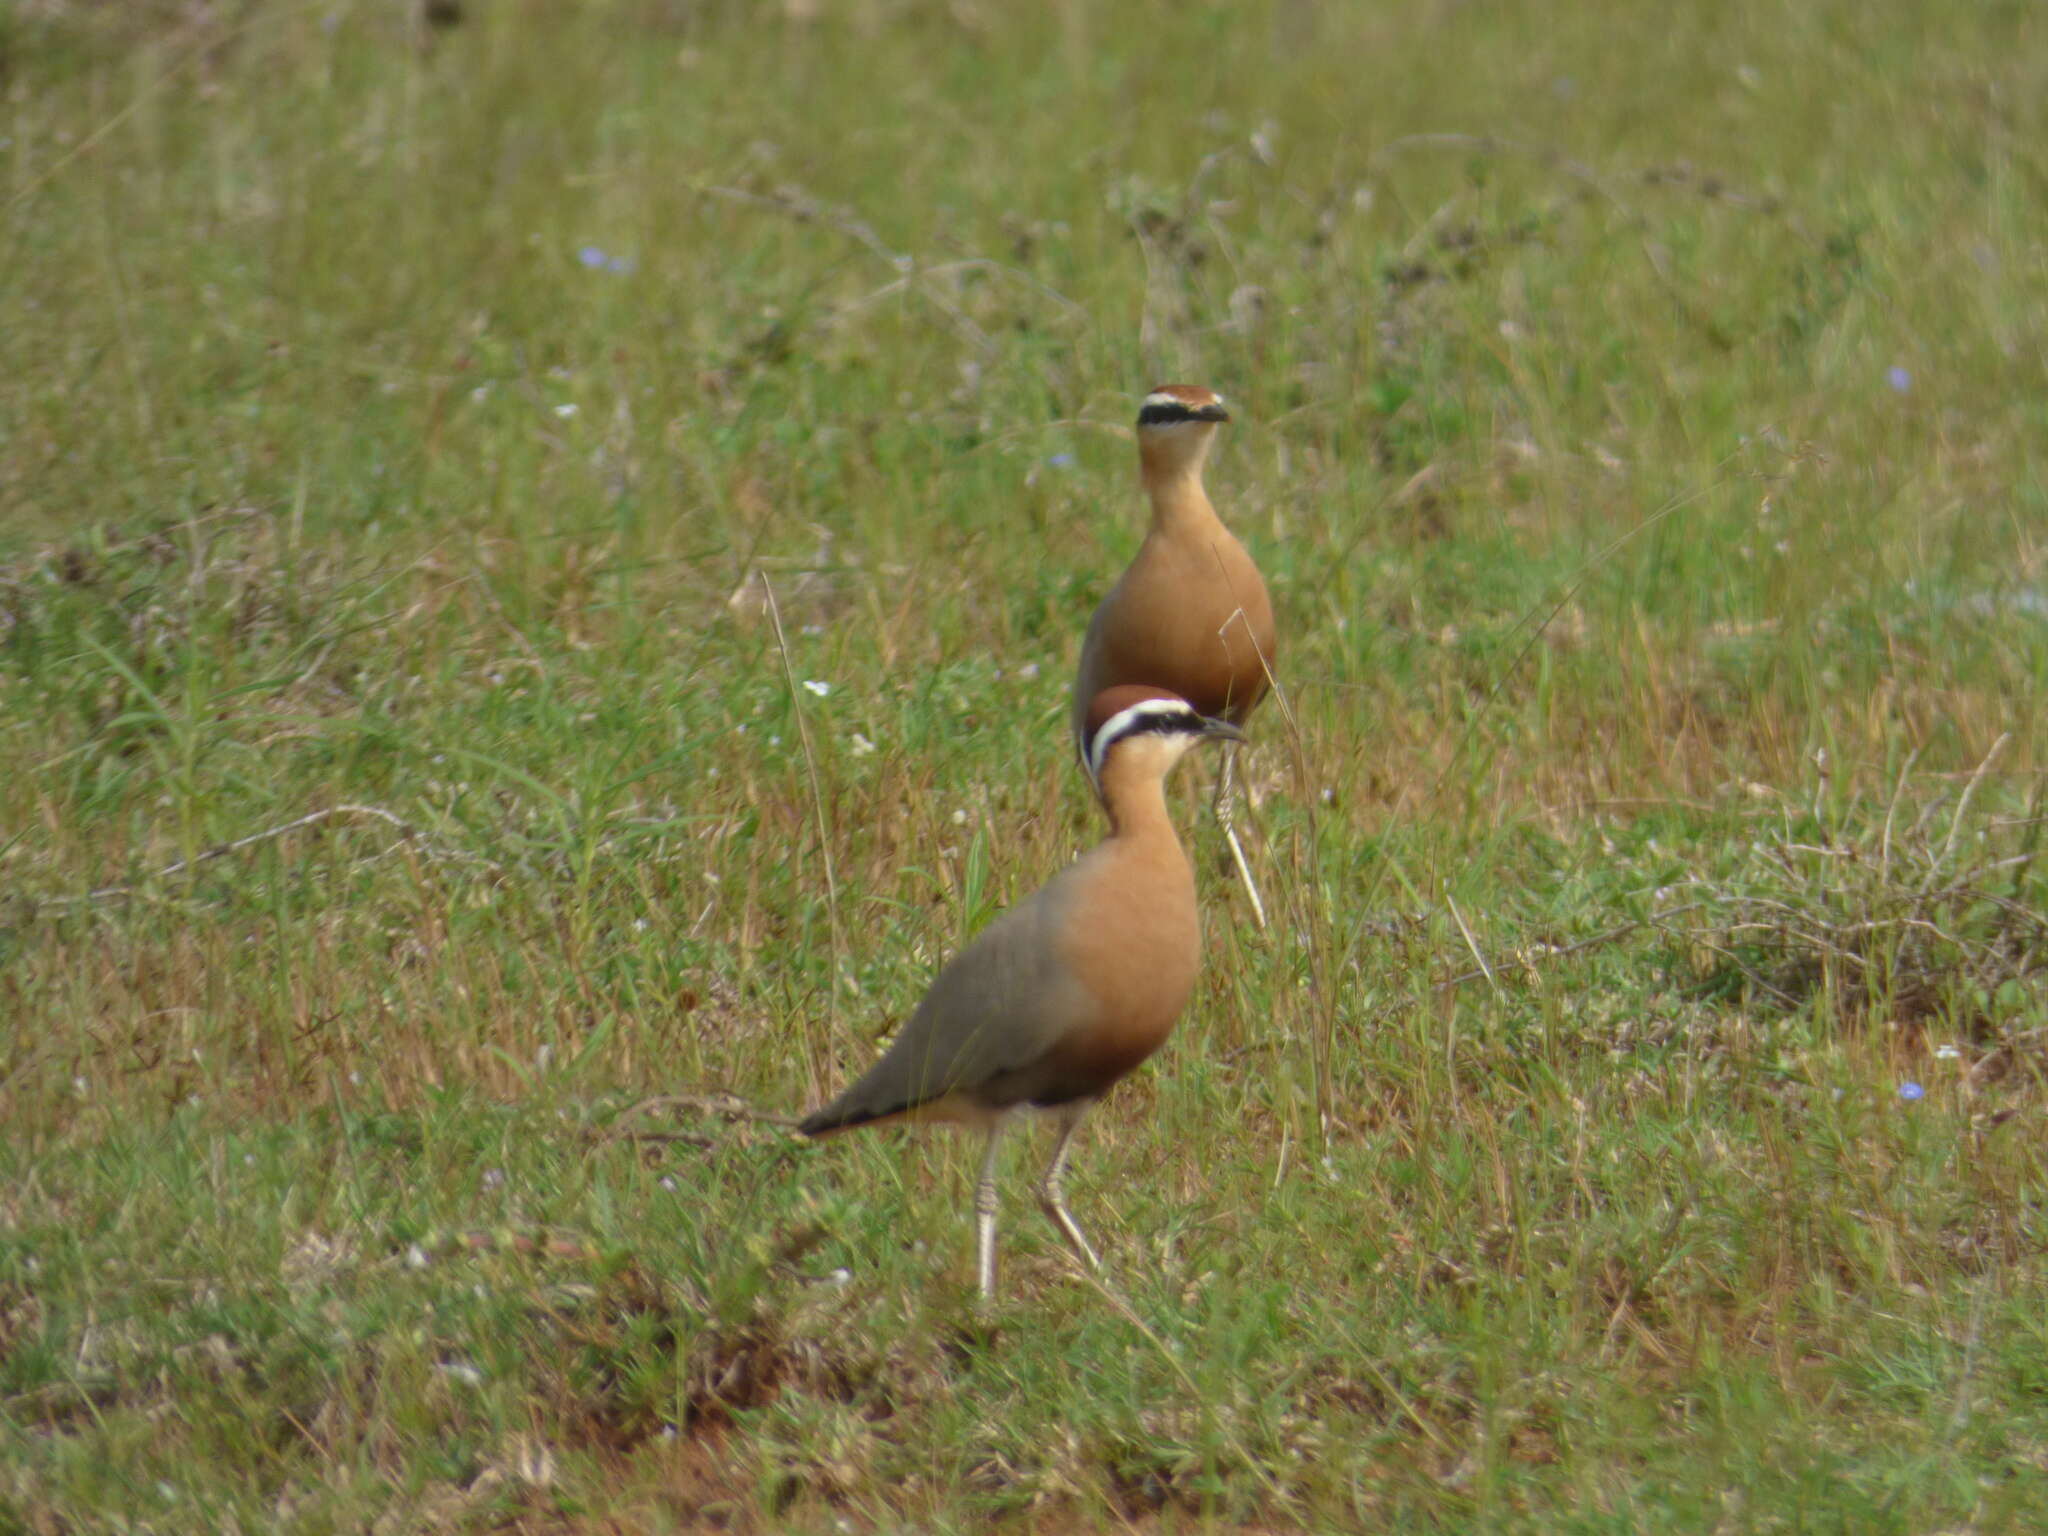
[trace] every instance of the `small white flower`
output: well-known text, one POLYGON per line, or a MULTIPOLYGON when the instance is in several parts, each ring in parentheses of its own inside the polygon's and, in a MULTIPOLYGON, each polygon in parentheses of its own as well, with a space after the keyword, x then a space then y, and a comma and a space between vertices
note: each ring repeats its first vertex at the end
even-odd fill
POLYGON ((495 1190, 503 1186, 505 1179, 505 1175, 502 1169, 490 1168, 483 1173, 481 1180, 483 1188, 487 1190, 495 1190))
POLYGON ((428 1255, 422 1246, 416 1243, 409 1246, 406 1255, 405 1261, 408 1267, 417 1270, 423 1270, 428 1267, 430 1261, 428 1255))
POLYGON ((481 1387, 484 1378, 481 1371, 474 1365, 466 1361, 456 1360, 441 1363, 438 1368, 451 1379, 465 1386, 472 1388, 481 1387))
POLYGON ((661 1189, 673 1193, 677 1187, 675 1179, 671 1176, 663 1176, 658 1182, 661 1189))
POLYGON ((1961 1054, 1959 1048, 1952 1044, 1945 1044, 1936 1048, 1934 1055, 1937 1060, 1955 1060, 1960 1058, 1961 1054))
POLYGON ((863 757, 873 754, 877 749, 874 743, 859 732, 852 733, 849 751, 851 756, 858 757, 863 757))
POLYGON ((1039 663, 1031 662, 1023 665, 1016 669, 1016 676, 1021 679, 1028 680, 1035 680, 1040 674, 1039 663))
POLYGON ((850 1283, 852 1278, 850 1270, 842 1267, 831 1271, 828 1278, 835 1286, 844 1286, 850 1283))
POLYGON ((952 812, 951 819, 954 826, 964 826, 967 821, 967 814, 964 809, 957 809, 952 812))
POLYGON ((563 403, 556 405, 553 409, 555 415, 559 418, 566 419, 574 417, 578 411, 578 406, 574 403, 563 403))
POLYGON ((806 690, 821 698, 828 696, 831 690, 831 686, 828 682, 817 680, 806 680, 803 685, 806 690))

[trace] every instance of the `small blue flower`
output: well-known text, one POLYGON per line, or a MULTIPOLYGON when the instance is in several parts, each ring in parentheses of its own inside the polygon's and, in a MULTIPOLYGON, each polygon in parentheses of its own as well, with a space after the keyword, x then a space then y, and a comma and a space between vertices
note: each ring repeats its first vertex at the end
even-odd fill
POLYGON ((579 263, 588 269, 605 271, 617 274, 627 274, 633 271, 633 263, 627 258, 608 255, 603 249, 594 245, 584 245, 576 253, 579 263))
POLYGON ((1925 1088, 1916 1081, 1906 1081, 1899 1086, 1898 1093, 1901 1100, 1909 1103, 1921 1100, 1925 1094, 1925 1088))
POLYGON ((1052 455, 1047 461, 1049 466, 1063 468, 1073 466, 1076 457, 1071 453, 1063 452, 1052 455))
POLYGON ((1911 376, 1908 370, 1902 366, 1894 365, 1887 369, 1885 377, 1889 386, 1895 393, 1906 394, 1911 388, 1911 376))

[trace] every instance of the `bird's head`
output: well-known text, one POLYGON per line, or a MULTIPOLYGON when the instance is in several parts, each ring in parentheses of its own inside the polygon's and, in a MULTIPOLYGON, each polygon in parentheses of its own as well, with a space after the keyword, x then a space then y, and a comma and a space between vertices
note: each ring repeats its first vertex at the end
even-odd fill
POLYGON ((1140 777, 1162 779, 1191 747, 1208 740, 1245 741, 1244 733, 1229 722, 1201 715, 1183 699, 1169 691, 1145 685, 1122 685, 1099 692, 1091 702, 1085 724, 1088 770, 1099 789, 1111 764, 1136 771, 1140 777))
POLYGON ((1231 419, 1221 396, 1206 387, 1183 384, 1167 384, 1154 387, 1142 400, 1137 422, 1141 459, 1148 473, 1158 475, 1199 468, 1213 440, 1218 425, 1231 419))

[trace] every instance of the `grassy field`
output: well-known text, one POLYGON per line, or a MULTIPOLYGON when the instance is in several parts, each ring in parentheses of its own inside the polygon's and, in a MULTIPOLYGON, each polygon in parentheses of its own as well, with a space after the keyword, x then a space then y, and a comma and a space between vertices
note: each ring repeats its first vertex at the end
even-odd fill
POLYGON ((471 0, 443 27, 394 0, 0 1, 0 1531, 2010 1531, 2048 1529, 2048 878, 2034 858, 2048 811, 2048 22, 2027 4, 1495 5, 919 0, 471 0), (1084 1133, 1071 1198, 1109 1262, 1100 1285, 1077 1273, 1023 1191, 1038 1140, 1011 1149, 1000 1302, 973 1306, 970 1144, 887 1133, 803 1146, 780 1124, 857 1073, 961 940, 1098 835, 1063 739, 1064 689, 1085 618, 1142 533, 1129 422, 1147 385, 1209 383, 1234 404, 1210 485, 1274 588, 1287 699, 1255 720, 1252 851, 1276 923, 1257 932, 1190 771, 1174 799, 1198 847, 1211 957, 1180 1033, 1084 1133))

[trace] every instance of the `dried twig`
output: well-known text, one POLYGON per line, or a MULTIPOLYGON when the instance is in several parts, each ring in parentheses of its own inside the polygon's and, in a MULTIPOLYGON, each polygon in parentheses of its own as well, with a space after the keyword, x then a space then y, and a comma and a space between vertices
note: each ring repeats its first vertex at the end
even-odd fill
POLYGON ((1927 879, 1931 883, 1936 873, 1948 862, 1963 824, 1969 805, 1989 767, 2010 739, 2010 733, 2001 733, 1979 764, 1966 785, 1959 801, 1940 855, 1930 866, 1927 879))
MULTIPOLYGON (((911 284, 945 318, 959 336, 985 355, 997 351, 991 338, 928 279, 933 269, 922 268, 914 254, 893 250, 868 223, 846 209, 835 207, 790 184, 779 187, 771 194, 726 185, 699 183, 690 188, 701 196, 780 213, 799 222, 817 223, 847 236, 898 273, 900 282, 911 284)), ((1073 309, 1071 300, 1061 300, 1073 309)))
POLYGON ((846 962, 829 828, 818 769, 774 591, 764 570, 759 577, 775 634, 810 785, 820 853, 824 872, 834 967, 834 983, 832 996, 836 997, 846 962))
MULTIPOLYGON (((400 817, 380 807, 358 804, 344 804, 313 812, 276 826, 210 847, 197 854, 162 867, 142 881, 100 887, 80 895, 40 898, 53 904, 72 905, 130 896, 145 884, 167 878, 250 847, 338 817, 365 817, 383 822, 398 830, 401 843, 418 840, 418 830, 400 817)), ((491 861, 481 856, 444 849, 433 849, 435 857, 490 865, 491 861)))
MULTIPOLYGON (((1645 927, 1661 927, 1669 918, 1706 907, 1706 902, 1696 902, 1668 909, 1650 918, 1630 920, 1568 945, 1545 945, 1516 952, 1514 958, 1525 968, 1533 970, 1537 958, 1561 959, 1623 939, 1645 927)), ((1491 970, 1471 969, 1434 983, 1435 990, 1447 991, 1483 977, 1498 986, 1491 970)))
MULTIPOLYGON (((622 1111, 618 1118, 621 1123, 633 1117, 662 1110, 681 1109, 729 1120, 792 1127, 798 1123, 798 1117, 761 1109, 730 1093, 676 1094, 654 1096, 639 1102, 622 1111)), ((615 1130, 614 1135, 625 1134, 615 1130)))
POLYGON ((1473 934, 1446 885, 1444 898, 1462 937, 1485 979, 1498 992, 1499 984, 1491 967, 1480 950, 1473 934))

